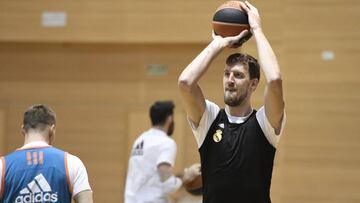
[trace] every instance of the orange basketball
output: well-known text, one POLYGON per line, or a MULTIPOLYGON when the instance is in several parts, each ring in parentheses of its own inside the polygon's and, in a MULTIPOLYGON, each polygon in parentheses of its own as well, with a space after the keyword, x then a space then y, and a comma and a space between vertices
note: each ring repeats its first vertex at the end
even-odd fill
POLYGON ((227 1, 219 7, 218 8, 214 14, 212 23, 213 29, 216 35, 219 35, 223 37, 234 36, 235 36, 241 33, 245 29, 249 30, 250 28, 247 14, 240 6, 240 2, 238 1, 227 1))
POLYGON ((184 184, 185 189, 190 193, 194 195, 201 195, 203 194, 202 189, 202 177, 203 176, 199 175, 197 176, 191 181, 184 184))

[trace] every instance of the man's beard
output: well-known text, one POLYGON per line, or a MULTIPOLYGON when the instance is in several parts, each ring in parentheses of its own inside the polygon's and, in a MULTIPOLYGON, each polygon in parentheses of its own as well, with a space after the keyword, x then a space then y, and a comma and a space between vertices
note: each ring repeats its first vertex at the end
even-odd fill
POLYGON ((226 96, 226 92, 225 91, 224 98, 224 103, 229 106, 233 107, 238 106, 244 101, 247 95, 247 92, 245 92, 242 94, 233 96, 230 92, 230 95, 226 96))
POLYGON ((167 135, 170 136, 173 134, 174 130, 174 121, 172 121, 169 126, 169 127, 167 131, 167 135))

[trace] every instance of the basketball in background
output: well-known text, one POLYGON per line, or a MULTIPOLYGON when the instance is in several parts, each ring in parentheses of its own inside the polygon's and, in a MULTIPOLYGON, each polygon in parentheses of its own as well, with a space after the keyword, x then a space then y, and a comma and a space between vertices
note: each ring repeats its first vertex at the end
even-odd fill
POLYGON ((199 175, 197 176, 191 181, 184 184, 185 189, 191 194, 194 195, 201 195, 203 194, 202 187, 202 177, 203 176, 199 175))
POLYGON ((242 9, 240 5, 240 1, 227 1, 219 7, 218 8, 215 13, 213 17, 213 21, 212 23, 213 29, 216 35, 219 35, 223 37, 234 36, 235 36, 241 33, 244 29, 250 30, 247 13, 242 9))

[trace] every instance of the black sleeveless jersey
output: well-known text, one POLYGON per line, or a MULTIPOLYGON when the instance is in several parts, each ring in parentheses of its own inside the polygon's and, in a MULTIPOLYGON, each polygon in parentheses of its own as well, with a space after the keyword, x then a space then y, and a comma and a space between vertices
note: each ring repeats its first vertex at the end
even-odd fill
POLYGON ((238 124, 230 123, 224 109, 221 109, 211 126, 202 145, 199 150, 201 159, 201 166, 203 182, 203 203, 271 203, 270 196, 270 189, 274 157, 276 150, 267 140, 256 118, 256 111, 254 111, 244 123, 238 124))

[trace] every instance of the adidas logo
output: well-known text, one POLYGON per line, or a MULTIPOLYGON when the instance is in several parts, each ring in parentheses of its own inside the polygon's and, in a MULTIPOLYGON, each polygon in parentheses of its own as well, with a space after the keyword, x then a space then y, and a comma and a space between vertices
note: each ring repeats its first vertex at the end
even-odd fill
POLYGON ((141 142, 137 144, 133 150, 132 155, 135 156, 143 155, 144 151, 143 153, 144 141, 142 140, 141 142))
POLYGON ((58 195, 57 193, 53 193, 49 184, 45 178, 41 173, 34 178, 34 180, 29 183, 25 188, 20 191, 20 195, 15 199, 15 203, 40 203, 46 202, 50 203, 57 202, 58 200, 58 195))

